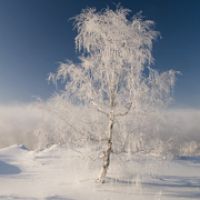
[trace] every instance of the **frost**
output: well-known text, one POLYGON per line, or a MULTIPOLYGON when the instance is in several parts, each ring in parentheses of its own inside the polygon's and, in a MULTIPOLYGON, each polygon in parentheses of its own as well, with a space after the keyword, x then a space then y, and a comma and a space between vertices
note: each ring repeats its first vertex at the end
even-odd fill
MULTIPOLYGON (((130 13, 129 9, 119 8, 115 10, 106 9, 98 12, 94 9, 89 8, 82 11, 78 16, 74 17, 74 26, 78 33, 75 39, 76 49, 80 52, 79 63, 74 63, 68 59, 66 63, 61 63, 56 73, 50 74, 49 79, 55 83, 59 81, 64 85, 64 89, 59 96, 75 105, 79 105, 92 107, 101 113, 105 115, 108 126, 105 136, 105 140, 108 145, 102 153, 102 158, 103 162, 101 171, 98 179, 102 182, 107 173, 108 168, 110 164, 110 156, 113 149, 113 143, 116 139, 115 131, 116 123, 120 124, 118 118, 125 116, 130 113, 135 113, 144 116, 150 112, 155 112, 169 103, 171 95, 171 90, 175 83, 175 77, 177 72, 173 70, 167 72, 159 73, 150 67, 153 60, 151 52, 152 50, 153 42, 159 34, 154 28, 154 21, 144 20, 139 14, 129 20, 128 16, 130 13)), ((117 140, 121 136, 117 134, 117 140)), ((127 134, 126 138, 131 138, 127 134)))

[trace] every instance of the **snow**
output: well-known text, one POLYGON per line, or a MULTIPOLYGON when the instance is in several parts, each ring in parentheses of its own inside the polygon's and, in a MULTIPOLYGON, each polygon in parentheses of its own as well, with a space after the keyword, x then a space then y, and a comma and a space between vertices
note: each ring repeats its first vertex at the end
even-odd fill
POLYGON ((124 154, 112 155, 112 161, 106 182, 105 184, 96 183, 95 179, 98 175, 101 164, 98 159, 95 158, 96 152, 90 148, 78 149, 74 150, 61 147, 55 145, 47 149, 40 151, 34 151, 28 150, 24 145, 13 145, 0 150, 0 199, 5 200, 14 200, 18 199, 23 200, 94 200, 119 200, 123 199, 130 200, 134 199, 143 200, 155 200, 200 199, 200 157, 179 157, 173 160, 142 154, 128 155, 124 154), (90 158, 86 157, 89 152, 90 158))

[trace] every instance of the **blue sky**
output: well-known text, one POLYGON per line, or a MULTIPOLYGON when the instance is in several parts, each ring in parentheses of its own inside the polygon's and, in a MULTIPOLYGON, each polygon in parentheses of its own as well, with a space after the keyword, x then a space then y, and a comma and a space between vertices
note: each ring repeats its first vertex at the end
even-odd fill
POLYGON ((88 7, 94 7, 101 9, 107 6, 114 8, 117 3, 121 2, 121 5, 132 10, 133 14, 142 10, 146 19, 150 19, 156 21, 156 30, 161 32, 162 38, 155 42, 153 53, 155 60, 154 68, 156 68, 160 71, 164 71, 168 69, 173 68, 182 72, 178 79, 174 92, 175 106, 188 107, 200 107, 200 0, 194 0, 122 0, 120 1, 98 0, 5 0, 0 0, 0 104, 11 103, 30 102, 34 100, 36 96, 46 99, 51 96, 55 89, 52 85, 48 85, 46 80, 49 72, 56 70, 58 63, 68 58, 75 59, 77 55, 74 49, 74 38, 76 33, 72 28, 72 22, 67 19, 79 14, 82 9, 88 7))

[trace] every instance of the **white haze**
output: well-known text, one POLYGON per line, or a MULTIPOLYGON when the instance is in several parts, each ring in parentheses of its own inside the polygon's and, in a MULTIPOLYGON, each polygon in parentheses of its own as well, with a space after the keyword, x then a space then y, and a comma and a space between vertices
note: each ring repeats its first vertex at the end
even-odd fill
MULTIPOLYGON (((23 144, 32 149, 43 148, 56 143, 61 145, 65 144, 69 147, 77 147, 86 144, 86 141, 90 141, 90 143, 103 142, 106 122, 103 118, 93 111, 85 108, 80 108, 66 104, 55 104, 54 99, 47 102, 35 103, 24 105, 0 105, 0 148, 14 144, 23 144), (89 134, 94 131, 93 135, 89 134)), ((128 120, 119 122, 119 124, 123 122, 128 125, 124 128, 123 123, 121 126, 116 124, 116 133, 113 137, 114 149, 115 147, 115 143, 121 143, 116 145, 116 151, 122 151, 127 138, 126 132, 135 132, 128 138, 129 142, 130 151, 145 151, 149 153, 169 155, 175 156, 180 155, 200 155, 200 110, 190 109, 170 109, 166 111, 158 114, 159 116, 144 117, 142 123, 141 120, 135 120, 133 115, 130 114, 128 120), (142 126, 139 125, 141 122, 142 126)), ((97 148, 102 148, 101 145, 97 145, 97 148)))

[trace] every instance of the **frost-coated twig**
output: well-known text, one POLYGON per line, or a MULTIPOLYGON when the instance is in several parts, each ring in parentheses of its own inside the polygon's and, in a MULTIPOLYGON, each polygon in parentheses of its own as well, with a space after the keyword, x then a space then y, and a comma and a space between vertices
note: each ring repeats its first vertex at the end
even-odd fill
MULTIPOLYGON (((95 107, 97 111, 106 116, 107 124, 107 130, 105 130, 107 141, 107 145, 104 154, 103 161, 99 178, 100 182, 103 182, 109 168, 113 142, 114 132, 114 128, 117 117, 125 117, 132 111, 141 111, 144 115, 150 111, 162 107, 168 103, 171 98, 171 90, 175 83, 176 71, 172 70, 161 73, 150 67, 151 63, 153 62, 152 51, 153 42, 159 34, 153 27, 154 22, 149 20, 145 20, 140 14, 132 18, 128 17, 130 10, 119 7, 115 10, 107 9, 99 12, 92 8, 85 9, 78 15, 74 19, 74 26, 77 31, 77 35, 75 39, 76 49, 80 52, 79 63, 74 63, 68 60, 60 65, 56 73, 50 74, 49 79, 55 82, 60 81, 65 86, 61 93, 67 98, 65 99, 75 105, 80 104, 95 107)), ((138 116, 132 115, 136 120, 138 116)), ((73 125, 69 125, 74 128, 73 125)), ((76 129, 77 131, 83 131, 76 129)))

